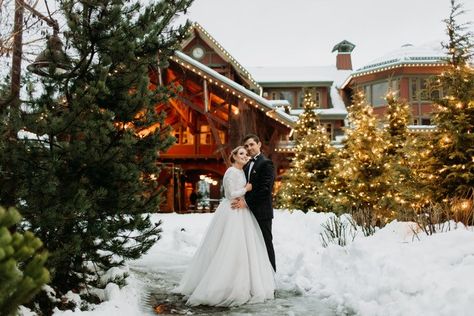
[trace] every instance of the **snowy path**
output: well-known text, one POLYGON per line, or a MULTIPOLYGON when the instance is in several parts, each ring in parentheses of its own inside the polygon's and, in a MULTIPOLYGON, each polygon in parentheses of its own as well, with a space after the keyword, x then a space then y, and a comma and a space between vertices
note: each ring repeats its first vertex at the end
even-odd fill
POLYGON ((161 315, 231 315, 235 316, 240 315, 259 315, 263 316, 296 315, 308 315, 331 316, 337 315, 332 309, 324 304, 321 300, 314 296, 305 296, 299 295, 293 291, 277 290, 275 299, 262 304, 245 305, 240 307, 228 308, 221 308, 201 306, 195 307, 189 307, 185 305, 181 295, 171 294, 171 290, 178 284, 180 276, 184 273, 185 268, 182 264, 176 266, 176 262, 180 262, 182 258, 177 258, 175 254, 168 253, 156 262, 155 269, 147 265, 131 264, 130 271, 136 279, 140 280, 145 295, 141 303, 142 311, 145 315, 156 315, 152 307, 161 306, 161 315), (167 259, 174 258, 174 264, 167 259))

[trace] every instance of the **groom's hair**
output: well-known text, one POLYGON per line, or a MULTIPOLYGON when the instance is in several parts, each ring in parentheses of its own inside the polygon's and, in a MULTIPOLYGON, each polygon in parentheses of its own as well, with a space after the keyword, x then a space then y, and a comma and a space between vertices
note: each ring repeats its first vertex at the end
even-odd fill
POLYGON ((243 143, 245 143, 248 139, 252 139, 257 143, 261 142, 260 141, 259 137, 257 135, 253 134, 247 134, 244 138, 242 142, 243 143))

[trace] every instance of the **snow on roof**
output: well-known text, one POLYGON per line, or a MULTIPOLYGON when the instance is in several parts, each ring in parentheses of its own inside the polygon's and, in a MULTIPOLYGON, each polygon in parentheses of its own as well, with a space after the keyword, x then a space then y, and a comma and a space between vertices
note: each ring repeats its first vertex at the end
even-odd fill
POLYGON ((288 100, 284 99, 280 100, 268 100, 268 101, 272 106, 277 107, 291 106, 291 105, 288 100))
POLYGON ((307 66, 285 67, 262 66, 256 67, 247 67, 252 74, 254 78, 259 84, 264 85, 267 83, 301 83, 334 82, 341 83, 351 74, 352 70, 338 70, 334 64, 330 66, 307 66))
MULTIPOLYGON (((244 96, 255 101, 256 107, 266 113, 270 117, 279 122, 291 128, 294 126, 294 120, 292 117, 281 111, 276 110, 274 106, 266 99, 240 85, 232 80, 220 74, 219 73, 180 51, 175 51, 175 57, 170 57, 185 67, 186 63, 190 65, 192 70, 198 74, 206 78, 202 72, 228 86, 244 96), (197 71, 191 67, 195 67, 201 71, 197 71)), ((248 103, 253 104, 252 100, 248 103)), ((191 68, 188 65, 187 68, 191 68)), ((216 80, 214 83, 218 83, 216 80)), ((224 85, 220 86, 224 88, 224 85)))
POLYGON ((411 44, 406 44, 401 47, 386 54, 374 60, 367 65, 356 70, 352 75, 355 75, 382 68, 402 64, 443 64, 447 62, 447 56, 439 41, 434 41, 415 46, 411 44))
MULTIPOLYGON (((331 97, 333 108, 323 108, 314 110, 317 115, 321 118, 332 119, 342 119, 346 117, 348 113, 345 105, 341 96, 338 91, 338 86, 336 83, 332 83, 330 90, 330 99, 331 97)), ((303 113, 304 109, 291 109, 290 114, 297 117, 303 113)))
MULTIPOLYGON (((348 114, 343 100, 338 91, 344 80, 350 76, 352 70, 339 70, 333 65, 331 66, 305 66, 291 67, 250 67, 248 68, 252 73, 257 81, 263 86, 266 84, 282 83, 282 86, 289 83, 296 83, 305 84, 330 83, 330 97, 332 102, 333 108, 315 110, 322 118, 333 117, 339 117, 343 118, 348 114)), ((302 108, 289 111, 294 116, 298 116, 303 112, 302 108)), ((279 101, 278 99, 271 102, 279 101)))

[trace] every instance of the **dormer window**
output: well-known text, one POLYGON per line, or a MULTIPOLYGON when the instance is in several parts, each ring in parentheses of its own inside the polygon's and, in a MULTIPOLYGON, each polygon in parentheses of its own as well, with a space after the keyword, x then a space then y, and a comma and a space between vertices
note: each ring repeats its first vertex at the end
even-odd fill
POLYGON ((317 108, 321 108, 321 99, 320 92, 318 91, 316 87, 305 87, 298 93, 299 97, 298 98, 299 100, 298 107, 303 108, 304 106, 304 98, 307 92, 311 95, 312 100, 317 108))

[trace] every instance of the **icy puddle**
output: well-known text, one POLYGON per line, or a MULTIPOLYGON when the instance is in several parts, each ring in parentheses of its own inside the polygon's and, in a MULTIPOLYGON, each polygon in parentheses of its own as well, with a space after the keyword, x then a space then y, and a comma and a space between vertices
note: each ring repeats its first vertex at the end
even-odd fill
POLYGON ((290 291, 276 291, 275 299, 261 304, 254 304, 231 308, 200 306, 194 307, 186 306, 182 296, 170 292, 177 284, 182 273, 177 274, 176 271, 147 271, 142 267, 135 266, 130 270, 142 284, 145 293, 142 304, 142 310, 145 315, 230 315, 235 316, 250 315, 273 316, 285 315, 289 316, 296 315, 334 316, 338 314, 318 298, 313 296, 302 296, 290 291))

